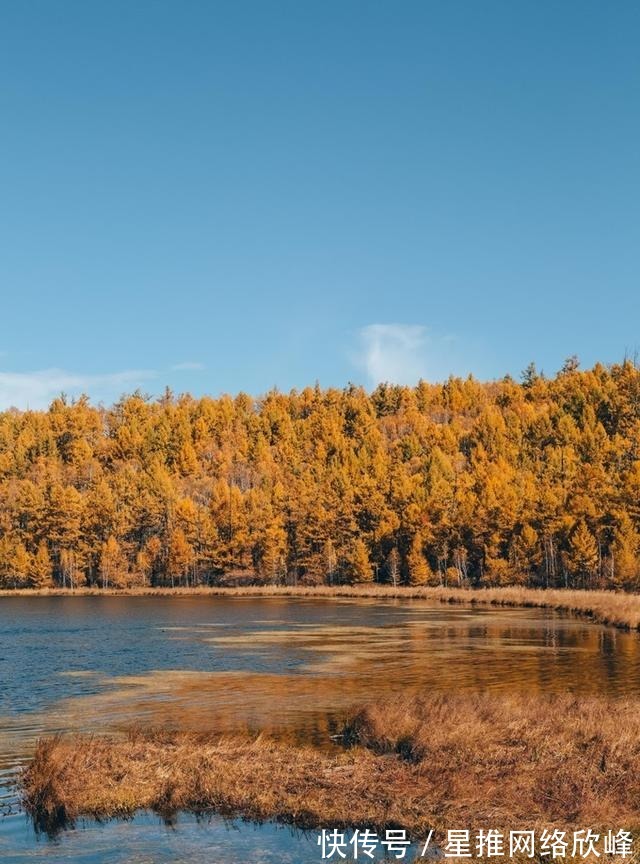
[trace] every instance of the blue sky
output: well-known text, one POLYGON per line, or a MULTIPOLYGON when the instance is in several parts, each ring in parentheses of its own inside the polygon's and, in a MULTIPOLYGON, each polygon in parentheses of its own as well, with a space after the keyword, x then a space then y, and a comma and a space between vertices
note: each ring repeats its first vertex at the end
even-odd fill
POLYGON ((640 346, 637 326, 640 303, 640 7, 636 2, 445 1, 181 2, 0 1, 0 405, 41 406, 61 390, 108 401, 133 388, 218 393, 358 382, 432 380, 471 371, 482 379, 517 373, 532 360, 550 374, 573 352, 585 364, 617 361, 640 346))

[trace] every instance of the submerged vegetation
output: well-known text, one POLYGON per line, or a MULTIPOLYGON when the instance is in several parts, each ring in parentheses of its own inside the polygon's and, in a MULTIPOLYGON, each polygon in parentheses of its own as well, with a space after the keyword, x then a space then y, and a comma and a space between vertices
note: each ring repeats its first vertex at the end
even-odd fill
POLYGON ((418 834, 455 825, 530 828, 541 826, 639 827, 640 818, 640 702, 636 699, 612 700, 566 696, 530 697, 433 694, 420 698, 398 699, 358 710, 345 724, 343 736, 346 747, 323 751, 266 739, 214 739, 190 733, 132 733, 122 740, 92 736, 43 739, 22 778, 25 807, 39 827, 50 831, 81 816, 104 818, 130 816, 137 808, 150 808, 167 816, 180 809, 258 819, 274 819, 303 827, 340 826, 403 827, 418 834))
POLYGON ((44 412, 11 410, 0 414, 0 586, 7 588, 163 586, 211 585, 242 579, 271 584, 368 583, 461 586, 517 584, 548 587, 637 589, 640 585, 640 370, 631 362, 581 372, 573 359, 551 380, 528 368, 520 384, 510 378, 488 383, 452 378, 443 384, 420 383, 414 388, 381 384, 372 394, 352 386, 343 390, 312 388, 286 394, 271 392, 263 397, 175 398, 169 393, 156 402, 134 393, 110 408, 92 407, 85 397, 72 404, 60 397, 44 412))

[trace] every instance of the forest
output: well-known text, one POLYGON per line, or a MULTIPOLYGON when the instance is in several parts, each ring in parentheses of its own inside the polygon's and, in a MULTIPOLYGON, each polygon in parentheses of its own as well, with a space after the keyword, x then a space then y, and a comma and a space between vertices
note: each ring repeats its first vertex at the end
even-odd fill
POLYGON ((44 411, 7 410, 0 414, 0 588, 187 586, 250 583, 281 585, 330 585, 377 582, 395 585, 492 586, 511 585, 638 590, 640 581, 640 371, 633 360, 583 371, 572 357, 554 377, 544 377, 531 364, 517 381, 511 377, 484 383, 470 376, 433 384, 421 381, 414 387, 380 384, 373 392, 351 385, 343 389, 307 388, 292 392, 196 398, 167 391, 157 400, 136 391, 109 407, 59 397, 44 411))

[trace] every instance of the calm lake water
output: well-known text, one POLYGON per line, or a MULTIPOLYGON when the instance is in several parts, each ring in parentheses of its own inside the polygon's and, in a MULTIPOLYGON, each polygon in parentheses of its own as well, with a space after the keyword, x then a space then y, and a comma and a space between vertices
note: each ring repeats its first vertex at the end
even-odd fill
POLYGON ((2 862, 51 862, 153 864, 160 862, 202 864, 304 864, 321 860, 315 838, 270 825, 261 827, 181 816, 173 827, 146 813, 127 823, 84 824, 53 839, 36 837, 25 816, 17 810, 13 780, 41 733, 78 730, 117 732, 135 724, 220 731, 257 730, 327 746, 350 705, 398 692, 451 689, 568 691, 620 695, 640 691, 640 640, 638 636, 586 623, 545 610, 474 609, 421 602, 267 598, 19 597, 0 599, 0 811, 0 858, 2 862))

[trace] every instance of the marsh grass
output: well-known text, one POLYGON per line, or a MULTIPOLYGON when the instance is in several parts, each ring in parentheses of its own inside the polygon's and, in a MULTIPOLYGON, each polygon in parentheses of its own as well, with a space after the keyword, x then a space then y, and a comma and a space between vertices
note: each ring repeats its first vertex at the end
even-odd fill
MULTIPOLYGON (((332 827, 350 825, 352 815, 380 825, 401 816, 389 790, 379 801, 368 790, 371 771, 375 773, 378 757, 366 751, 342 751, 331 755, 306 747, 296 747, 262 737, 213 739, 192 733, 144 733, 134 730, 124 740, 86 736, 68 738, 52 737, 39 742, 33 759, 22 777, 25 807, 39 829, 49 831, 84 816, 102 819, 131 816, 138 808, 150 809, 168 818, 181 809, 199 813, 210 811, 229 817, 240 817, 257 821, 273 819, 303 828, 332 823, 332 827), (359 789, 364 793, 357 806, 343 806, 359 789)), ((398 760, 387 760, 395 768, 385 776, 395 775, 394 788, 406 771, 398 760)), ((418 816, 417 810, 407 815, 413 822, 418 816)))
POLYGON ((214 738, 200 734, 132 732, 124 739, 87 736, 43 739, 22 778, 24 804, 39 829, 50 831, 83 815, 102 819, 130 816, 141 807, 169 816, 180 809, 262 821, 272 819, 304 828, 333 827, 402 827, 420 837, 431 828, 467 827, 522 828, 565 826, 632 829, 640 825, 640 699, 613 700, 564 696, 531 697, 436 694, 417 698, 398 699, 356 710, 344 725, 343 740, 347 747, 324 751, 265 738, 214 738))
POLYGON ((571 614, 621 629, 640 630, 640 595, 622 592, 555 589, 533 589, 521 587, 481 588, 410 587, 402 586, 396 588, 381 585, 327 586, 287 586, 256 585, 236 587, 157 588, 137 588, 106 590, 95 588, 34 590, 30 589, 0 590, 0 596, 132 596, 177 597, 181 596, 315 598, 399 600, 426 600, 454 604, 487 605, 498 607, 548 608, 571 614))
POLYGON ((419 776, 428 777, 428 801, 433 813, 444 813, 452 807, 451 815, 474 824, 479 820, 494 820, 500 825, 529 822, 577 825, 640 824, 640 699, 616 700, 565 695, 520 697, 511 695, 435 694, 426 697, 399 699, 362 708, 347 722, 344 732, 345 740, 383 756, 390 754, 416 767, 419 776))

